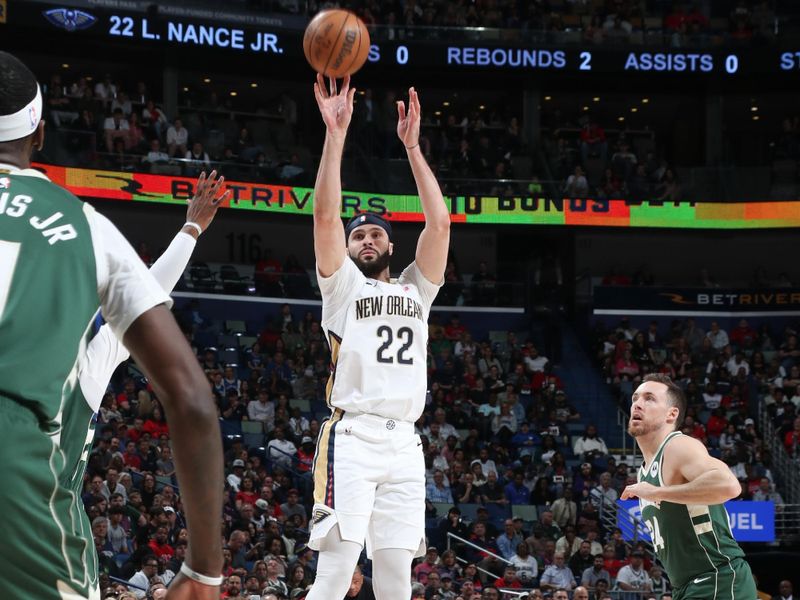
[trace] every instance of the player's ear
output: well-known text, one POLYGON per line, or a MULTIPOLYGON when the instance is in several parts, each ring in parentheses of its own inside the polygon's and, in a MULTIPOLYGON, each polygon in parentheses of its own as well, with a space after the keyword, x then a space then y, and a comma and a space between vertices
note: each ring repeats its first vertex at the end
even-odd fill
POLYGON ((393 252, 393 244, 391 241, 388 248, 389 256, 392 256, 393 252))
POLYGON ((679 417, 680 409, 676 406, 670 406, 667 415, 668 423, 674 425, 679 417))

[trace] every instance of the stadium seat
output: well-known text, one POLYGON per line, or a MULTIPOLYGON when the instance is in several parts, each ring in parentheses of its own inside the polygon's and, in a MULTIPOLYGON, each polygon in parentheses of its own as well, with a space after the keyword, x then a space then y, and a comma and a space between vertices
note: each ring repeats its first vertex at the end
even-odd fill
POLYGON ((225 329, 228 333, 233 334, 243 334, 247 332, 246 327, 245 321, 241 320, 225 320, 225 329))
POLYGON ((477 511, 482 505, 478 504, 464 503, 458 505, 462 513, 462 518, 467 521, 471 522, 477 520, 477 511))
POLYGON ((207 292, 213 291, 216 287, 216 280, 214 275, 209 266, 203 262, 193 262, 190 268, 190 278, 194 291, 207 292))
POLYGON ((238 367, 240 362, 240 358, 238 350, 234 348, 226 348, 219 353, 219 360, 223 365, 228 366, 238 367))
POLYGON ((450 503, 431 503, 436 511, 437 518, 446 517, 451 507, 455 506, 450 503))
POLYGON ((246 448, 256 448, 264 446, 264 433, 243 433, 243 442, 246 448))
POLYGON ((537 507, 534 505, 512 505, 511 508, 512 517, 515 518, 520 517, 525 523, 532 523, 537 521, 538 515, 537 507))
POLYGON ((217 339, 217 347, 226 348, 238 348, 240 343, 239 341, 239 337, 231 334, 220 334, 217 339))
POLYGON ((247 278, 240 275, 237 269, 232 265, 226 264, 221 266, 219 274, 223 289, 224 292, 231 294, 247 294, 249 286, 247 278))
POLYGON ((243 349, 247 349, 251 348, 258 338, 254 336, 249 336, 243 335, 239 337, 239 347, 243 349))
POLYGON ((263 434, 264 430, 262 421, 242 421, 241 426, 243 433, 256 433, 263 434))
POLYGON ((302 414, 310 413, 311 411, 310 401, 308 399, 300 398, 295 398, 290 401, 291 408, 299 408, 302 414))

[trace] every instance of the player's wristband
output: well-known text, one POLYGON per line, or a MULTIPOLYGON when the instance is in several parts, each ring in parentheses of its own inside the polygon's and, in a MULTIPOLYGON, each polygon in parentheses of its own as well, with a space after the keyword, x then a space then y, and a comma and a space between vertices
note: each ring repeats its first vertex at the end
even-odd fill
POLYGON ((203 231, 200 225, 194 222, 188 221, 184 223, 183 227, 190 226, 188 227, 194 228, 197 232, 198 236, 202 234, 204 232, 203 231))
POLYGON ((409 147, 406 147, 407 150, 410 150, 415 148, 419 146, 419 143, 418 143, 414 145, 409 147))
POLYGON ((214 577, 206 576, 191 569, 184 560, 180 568, 180 572, 190 579, 203 585, 212 586, 218 586, 222 584, 223 580, 223 576, 214 577))

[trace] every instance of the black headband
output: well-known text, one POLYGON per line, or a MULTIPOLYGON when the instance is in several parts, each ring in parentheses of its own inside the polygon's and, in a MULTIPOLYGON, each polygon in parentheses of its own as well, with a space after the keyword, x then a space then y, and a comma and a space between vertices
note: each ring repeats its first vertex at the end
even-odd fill
POLYGON ((353 230, 360 226, 370 224, 378 226, 384 229, 390 241, 392 238, 392 228, 390 223, 381 217, 373 213, 362 213, 356 215, 349 220, 345 227, 346 240, 349 241, 349 238, 353 230))

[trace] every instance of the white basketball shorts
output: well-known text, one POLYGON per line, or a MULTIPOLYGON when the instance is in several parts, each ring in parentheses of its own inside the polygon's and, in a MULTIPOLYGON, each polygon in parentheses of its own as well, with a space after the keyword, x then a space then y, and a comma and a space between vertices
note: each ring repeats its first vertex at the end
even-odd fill
POLYGON ((319 434, 313 470, 314 482, 314 506, 312 514, 309 547, 318 551, 321 541, 337 523, 342 539, 366 545, 368 558, 376 550, 394 548, 413 550, 416 557, 425 555, 425 474, 424 459, 419 436, 414 433, 413 423, 397 421, 367 414, 351 415, 335 408, 331 418, 323 423, 319 434))

